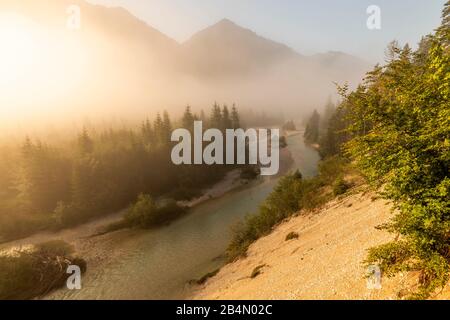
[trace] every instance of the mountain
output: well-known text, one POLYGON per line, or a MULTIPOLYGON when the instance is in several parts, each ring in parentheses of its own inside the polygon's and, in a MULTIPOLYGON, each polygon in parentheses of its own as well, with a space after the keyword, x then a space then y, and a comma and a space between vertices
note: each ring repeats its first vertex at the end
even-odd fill
POLYGON ((218 77, 229 76, 234 74, 240 76, 267 71, 275 66, 290 63, 294 69, 301 68, 309 69, 307 65, 316 67, 320 73, 325 73, 333 76, 337 80, 353 69, 359 75, 369 67, 368 63, 359 58, 342 52, 330 51, 326 53, 318 54, 309 57, 302 55, 285 45, 265 38, 248 29, 241 27, 228 19, 224 19, 194 35, 189 40, 182 44, 183 63, 184 69, 201 76, 211 76, 218 77))
MULTIPOLYGON (((68 119, 100 118, 117 116, 129 118, 151 112, 175 101, 166 98, 168 85, 173 82, 175 76, 174 63, 178 54, 180 44, 138 19, 122 8, 112 8, 91 4, 81 0, 7 0, 0 4, 0 12, 11 12, 26 19, 21 33, 30 33, 33 37, 29 52, 24 59, 28 68, 15 87, 22 87, 7 98, 0 96, 0 104, 11 106, 20 121, 24 114, 35 120, 53 122, 62 118, 68 119), (72 4, 80 7, 80 29, 74 30, 67 29, 67 22, 70 16, 67 10, 72 4)), ((12 83, 10 89, 15 89, 12 83)))
POLYGON ((120 7, 107 7, 88 3, 82 0, 23 0, 19 1, 13 0, 2 0, 1 9, 8 10, 25 16, 49 27, 53 27, 62 30, 66 28, 67 22, 70 14, 67 9, 73 5, 80 7, 80 14, 81 30, 91 33, 95 32, 106 36, 133 42, 136 41, 143 43, 151 44, 159 51, 159 49, 174 49, 179 45, 176 41, 168 37, 146 23, 138 19, 126 10, 120 7))
POLYGON ((309 59, 319 64, 323 68, 329 71, 332 77, 338 78, 344 74, 346 74, 349 78, 349 80, 353 80, 361 76, 361 72, 368 71, 372 66, 368 62, 361 59, 355 56, 347 54, 342 52, 334 51, 330 51, 326 53, 315 54, 309 59))
POLYGON ((300 55, 285 45, 263 38, 252 31, 239 26, 227 19, 224 19, 208 28, 199 32, 186 42, 182 44, 182 49, 185 59, 185 65, 187 69, 196 72, 200 75, 212 75, 220 77, 225 75, 236 74, 241 75, 259 71, 265 67, 274 65, 289 59, 300 58, 300 55))
POLYGON ((262 37, 250 30, 241 27, 229 20, 224 19, 192 36, 189 40, 181 45, 180 69, 196 83, 201 83, 197 87, 202 88, 206 86, 205 95, 212 101, 235 101, 242 105, 270 111, 279 110, 280 106, 285 110, 300 113, 304 109, 309 111, 313 108, 321 108, 325 103, 328 96, 336 93, 335 83, 342 83, 347 82, 351 85, 359 83, 366 71, 370 69, 370 65, 358 58, 344 53, 332 52, 310 56, 304 56, 285 45, 262 37))
POLYGON ((303 56, 287 46, 265 38, 226 19, 195 34, 187 41, 180 44, 134 16, 124 9, 94 5, 81 0, 3 0, 0 8, 15 12, 31 20, 36 40, 26 59, 34 61, 25 74, 21 90, 9 90, 9 97, 0 96, 0 103, 10 105, 20 115, 27 114, 30 118, 47 120, 56 117, 90 117, 121 116, 139 118, 143 115, 165 109, 180 112, 188 102, 196 109, 207 108, 215 101, 231 104, 235 102, 243 108, 248 108, 305 113, 314 108, 319 108, 325 103, 328 96, 336 91, 333 82, 343 82, 358 83, 370 66, 357 58, 343 53, 330 53, 312 56, 303 56), (79 5, 81 15, 81 29, 74 31, 66 27, 68 16, 67 9, 70 5, 79 5))

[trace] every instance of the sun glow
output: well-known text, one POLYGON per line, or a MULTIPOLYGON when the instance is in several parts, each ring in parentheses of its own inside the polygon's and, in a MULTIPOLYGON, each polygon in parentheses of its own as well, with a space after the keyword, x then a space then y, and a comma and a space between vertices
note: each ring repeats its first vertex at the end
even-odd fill
POLYGON ((89 51, 82 39, 77 33, 69 32, 64 28, 47 28, 23 17, 14 13, 5 14, 0 12, 0 127, 11 121, 33 117, 47 118, 56 111, 64 112, 62 108, 78 97, 72 93, 83 85, 83 78, 88 72, 87 62, 89 51))
POLYGON ((0 85, 4 88, 10 89, 15 86, 27 76, 34 63, 34 53, 36 50, 36 40, 33 29, 32 23, 20 16, 13 14, 0 14, 0 85))

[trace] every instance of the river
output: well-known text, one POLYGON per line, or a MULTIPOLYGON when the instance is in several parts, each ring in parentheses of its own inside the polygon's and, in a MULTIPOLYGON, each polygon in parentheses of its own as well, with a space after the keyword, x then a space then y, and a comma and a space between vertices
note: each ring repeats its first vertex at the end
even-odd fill
MULTIPOLYGON (((249 213, 255 212, 277 183, 278 178, 262 178, 247 186, 230 192, 219 198, 208 201, 193 208, 189 214, 167 226, 156 230, 142 231, 126 231, 113 234, 100 240, 104 242, 99 248, 94 245, 86 250, 104 252, 98 255, 101 263, 94 263, 92 268, 88 264, 88 272, 82 277, 82 290, 74 291, 60 289, 49 295, 48 299, 179 299, 188 298, 192 288, 188 283, 190 279, 196 279, 224 265, 223 255, 231 237, 231 227, 249 213)), ((303 138, 301 134, 288 137, 288 147, 293 160, 290 170, 299 169, 305 178, 316 175, 319 156, 317 152, 303 143, 303 138)))

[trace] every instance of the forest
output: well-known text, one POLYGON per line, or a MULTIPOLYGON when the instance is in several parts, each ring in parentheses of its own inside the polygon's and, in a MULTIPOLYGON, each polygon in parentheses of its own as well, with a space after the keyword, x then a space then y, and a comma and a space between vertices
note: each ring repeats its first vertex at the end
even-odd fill
MULTIPOLYGON (((442 15, 442 23, 434 32, 422 38, 416 48, 393 41, 387 48, 385 62, 374 67, 354 91, 346 84, 336 86, 340 99, 335 104, 331 98, 325 106, 313 112, 305 125, 304 139, 306 144, 318 150, 322 158, 316 177, 306 179, 300 171, 294 171, 279 179, 275 188, 255 212, 249 214, 233 228, 226 254, 229 263, 245 256, 250 246, 260 238, 271 233, 277 225, 295 215, 314 211, 332 200, 346 194, 352 187, 344 178, 349 175, 359 175, 367 189, 375 192, 392 204, 392 219, 378 228, 392 233, 392 241, 369 249, 363 262, 365 266, 377 265, 385 277, 394 277, 402 272, 417 274, 417 283, 408 299, 427 299, 450 282, 450 1, 446 2, 442 15)), ((132 227, 150 228, 162 224, 185 213, 186 208, 179 207, 178 200, 189 200, 201 195, 202 191, 222 179, 230 170, 240 169, 242 178, 253 179, 260 173, 258 167, 242 165, 175 165, 171 159, 171 151, 176 143, 170 141, 173 129, 184 128, 193 133, 195 121, 203 121, 203 129, 216 128, 221 130, 263 126, 284 123, 282 116, 273 117, 247 111, 248 121, 243 121, 244 115, 235 107, 219 106, 216 102, 208 115, 204 112, 196 113, 188 106, 179 120, 165 112, 144 120, 136 127, 114 127, 103 129, 86 126, 75 136, 54 143, 29 135, 19 143, 4 143, 0 150, 3 156, 0 160, 0 243, 25 237, 42 230, 57 230, 78 225, 100 216, 128 209, 120 221, 107 227, 106 232, 132 227)), ((17 297, 17 283, 26 283, 25 298, 33 298, 47 292, 50 288, 31 288, 38 278, 34 266, 43 271, 50 266, 59 278, 62 270, 59 257, 66 256, 75 261, 80 260, 66 244, 50 242, 37 247, 35 252, 24 254, 23 281, 14 281, 21 266, 11 257, 0 257, 0 269, 8 271, 0 284, 0 291, 14 294, 0 297, 17 297)), ((283 128, 288 131, 297 129, 295 121, 287 121, 283 128)), ((300 238, 294 232, 286 238, 300 238)), ((50 272, 49 283, 54 280, 50 272)))
MULTIPOLYGON (((185 128, 192 131, 194 121, 199 120, 203 121, 205 131, 209 128, 217 128, 221 130, 241 128, 241 120, 236 106, 230 107, 214 104, 209 117, 203 112, 195 114, 188 105, 181 119, 173 121, 167 112, 157 114, 154 120, 145 119, 139 128, 114 128, 99 130, 84 128, 76 138, 55 145, 27 136, 21 145, 6 147, 4 154, 9 155, 0 160, 0 240, 5 241, 11 239, 23 237, 40 230, 68 227, 85 222, 95 217, 124 209, 141 195, 149 195, 154 199, 164 198, 176 201, 190 199, 201 194, 202 189, 218 181, 230 170, 238 166, 203 165, 187 166, 175 166, 170 159, 171 150, 174 144, 171 140, 171 132, 176 128, 185 128)), ((252 169, 241 165, 247 175, 252 169)))

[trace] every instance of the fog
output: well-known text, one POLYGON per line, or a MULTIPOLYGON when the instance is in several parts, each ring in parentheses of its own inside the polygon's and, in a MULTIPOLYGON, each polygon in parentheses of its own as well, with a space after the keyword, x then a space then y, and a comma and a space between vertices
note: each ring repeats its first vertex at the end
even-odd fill
POLYGON ((231 105, 235 103, 242 110, 249 109, 300 117, 322 107, 330 96, 336 97, 335 82, 356 85, 371 66, 356 57, 336 52, 313 56, 304 56, 281 44, 263 38, 226 20, 220 22, 198 33, 185 43, 178 43, 134 17, 123 9, 96 6, 80 1, 51 0, 45 1, 7 1, 1 3, 0 62, 2 69, 0 77, 0 133, 74 127, 86 121, 97 123, 131 123, 165 110, 176 116, 189 104, 194 110, 209 109, 214 102, 231 105), (79 26, 70 28, 74 12, 66 11, 71 3, 80 7, 79 26))

